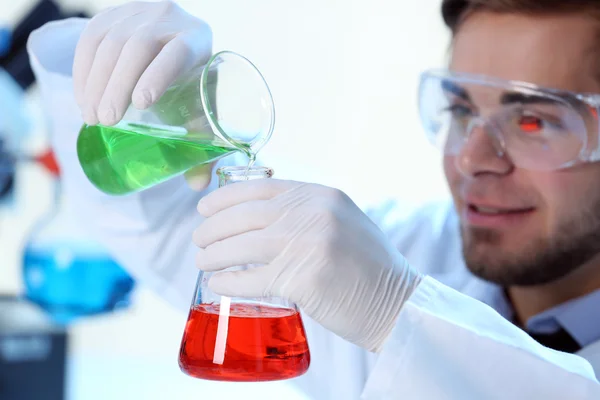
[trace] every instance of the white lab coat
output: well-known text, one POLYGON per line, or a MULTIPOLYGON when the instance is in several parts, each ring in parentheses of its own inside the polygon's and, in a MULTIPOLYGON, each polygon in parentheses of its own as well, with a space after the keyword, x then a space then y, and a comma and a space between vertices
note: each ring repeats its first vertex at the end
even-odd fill
MULTIPOLYGON (((372 399, 464 400, 469 399, 600 399, 600 388, 590 364, 580 357, 547 349, 539 345, 485 304, 472 298, 484 300, 494 292, 492 287, 470 275, 463 265, 454 215, 450 205, 430 207, 406 219, 399 208, 385 207, 372 213, 372 217, 390 236, 411 263, 444 282, 446 286, 429 277, 422 282, 403 308, 391 337, 378 357, 341 339, 305 317, 305 321, 312 357, 309 373, 293 381, 316 400, 372 399)), ((88 182, 78 164, 75 144, 78 131, 82 122, 72 94, 71 69, 75 45, 86 21, 73 19, 48 24, 32 34, 28 44, 29 55, 39 84, 51 135, 51 141, 62 169, 65 194, 78 205, 74 210, 89 229, 135 277, 184 312, 188 310, 197 275, 194 265, 195 249, 191 242, 192 232, 202 219, 195 210, 196 201, 204 194, 190 191, 180 177, 143 192, 125 197, 110 197, 99 192, 88 182)), ((600 370, 600 343, 581 351, 600 370)), ((219 163, 236 163, 235 156, 219 163)), ((208 191, 216 188, 214 181, 208 191)))

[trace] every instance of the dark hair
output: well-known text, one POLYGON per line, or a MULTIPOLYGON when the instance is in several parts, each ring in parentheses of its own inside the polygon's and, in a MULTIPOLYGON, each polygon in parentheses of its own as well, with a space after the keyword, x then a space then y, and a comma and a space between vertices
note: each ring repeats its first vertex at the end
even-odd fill
POLYGON ((543 14, 549 14, 570 13, 586 11, 591 11, 600 14, 600 0, 443 0, 441 8, 442 16, 446 25, 455 33, 466 16, 471 12, 475 10, 484 10, 502 13, 543 14))

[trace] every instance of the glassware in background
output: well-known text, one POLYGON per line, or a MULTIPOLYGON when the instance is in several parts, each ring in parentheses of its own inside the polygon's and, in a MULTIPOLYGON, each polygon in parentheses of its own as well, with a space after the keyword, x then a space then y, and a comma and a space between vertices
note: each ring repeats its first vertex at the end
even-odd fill
MULTIPOLYGON (((222 297, 210 291, 208 282, 213 273, 201 273, 198 278, 197 286, 180 348, 179 363, 181 370, 191 376, 202 379, 226 381, 269 381, 293 378, 301 375, 307 371, 310 363, 310 353, 302 320, 296 305, 280 298, 264 298, 250 299, 222 297)), ((223 167, 217 171, 220 187, 243 180, 269 178, 274 174, 270 168, 241 166, 243 167, 223 167)), ((232 270, 247 269, 255 266, 244 266, 227 269, 232 270)))
POLYGON ((55 197, 53 209, 35 225, 28 238, 23 253, 23 277, 25 285, 25 297, 40 306, 58 323, 67 324, 81 317, 109 313, 129 306, 130 295, 134 287, 134 281, 110 255, 107 251, 86 234, 78 225, 69 211, 69 205, 61 192, 59 169, 50 151, 33 159, 44 166, 55 178, 55 197))

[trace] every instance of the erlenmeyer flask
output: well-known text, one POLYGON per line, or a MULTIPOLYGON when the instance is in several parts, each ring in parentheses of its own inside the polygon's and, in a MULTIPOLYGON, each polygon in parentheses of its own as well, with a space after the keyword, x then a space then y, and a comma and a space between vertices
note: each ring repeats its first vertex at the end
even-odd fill
MULTIPOLYGON (((208 290, 208 281, 213 274, 200 272, 198 279, 197 286, 180 348, 179 363, 181 370, 191 376, 202 379, 226 381, 269 381, 293 378, 301 375, 307 371, 310 363, 310 353, 301 317, 296 305, 280 298, 265 298, 247 299, 222 297, 208 290)), ((224 167, 217 170, 220 186, 248 179, 270 178, 273 173, 272 169, 261 167, 224 167)), ((250 268, 253 266, 233 267, 227 270, 250 268)))
POLYGON ((228 50, 214 55, 205 66, 197 67, 178 79, 160 98, 157 103, 145 110, 138 110, 132 105, 119 123, 114 126, 84 125, 80 132, 77 144, 78 157, 84 172, 88 178, 99 190, 112 195, 122 195, 145 189, 183 173, 195 166, 212 162, 236 151, 242 151, 252 158, 269 139, 274 127, 274 105, 267 83, 256 67, 244 57, 228 50))
POLYGON ((35 225, 28 238, 23 253, 23 277, 25 289, 25 297, 45 310, 54 321, 64 325, 80 317, 108 313, 128 306, 130 294, 134 287, 134 281, 128 274, 110 255, 107 251, 82 230, 69 211, 68 199, 62 195, 58 173, 58 168, 50 152, 34 158, 56 177, 55 186, 55 200, 53 209, 35 225))

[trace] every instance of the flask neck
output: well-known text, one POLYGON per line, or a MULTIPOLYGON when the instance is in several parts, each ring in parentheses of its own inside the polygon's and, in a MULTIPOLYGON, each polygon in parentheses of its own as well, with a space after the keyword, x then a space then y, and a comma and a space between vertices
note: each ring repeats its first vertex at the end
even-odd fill
POLYGON ((61 181, 61 175, 59 166, 52 150, 48 148, 48 150, 34 158, 35 161, 43 167, 50 176, 52 183, 53 192, 52 197, 52 209, 50 212, 51 215, 58 213, 59 210, 65 207, 66 197, 63 192, 61 181))
POLYGON ((219 187, 222 187, 232 183, 250 180, 271 178, 275 172, 270 168, 259 166, 229 166, 220 168, 217 171, 217 175, 219 179, 219 187))
POLYGON ((68 206, 67 201, 67 196, 65 196, 60 177, 56 176, 58 177, 53 177, 52 183, 53 189, 53 201, 54 207, 57 212, 67 207, 68 206))

